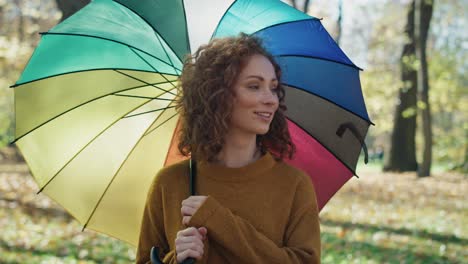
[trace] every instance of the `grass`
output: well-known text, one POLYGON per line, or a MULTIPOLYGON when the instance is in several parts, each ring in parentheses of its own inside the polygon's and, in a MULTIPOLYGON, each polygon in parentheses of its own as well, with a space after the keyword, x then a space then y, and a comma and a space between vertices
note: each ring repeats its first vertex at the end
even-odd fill
MULTIPOLYGON (((468 207, 465 194, 468 186, 465 175, 434 170, 434 176, 418 179, 414 173, 380 173, 381 163, 372 163, 368 165, 360 165, 357 170, 360 177, 351 179, 329 202, 320 214, 322 237, 322 263, 450 263, 468 263, 468 207)), ((24 164, 0 164, 0 249, 0 263, 133 263, 135 255, 135 249, 127 244, 91 231, 81 232, 81 226, 58 206, 42 194, 36 195, 37 187, 24 164)))

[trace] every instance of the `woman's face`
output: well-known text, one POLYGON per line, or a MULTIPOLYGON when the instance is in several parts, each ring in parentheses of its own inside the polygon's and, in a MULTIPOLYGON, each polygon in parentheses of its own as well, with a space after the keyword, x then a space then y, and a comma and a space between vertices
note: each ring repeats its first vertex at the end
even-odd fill
POLYGON ((262 55, 256 54, 249 58, 246 64, 239 75, 233 86, 234 96, 232 113, 230 123, 230 131, 232 129, 246 133, 259 134, 267 134, 270 124, 278 107, 279 103, 277 92, 278 83, 274 68, 270 61, 262 55))

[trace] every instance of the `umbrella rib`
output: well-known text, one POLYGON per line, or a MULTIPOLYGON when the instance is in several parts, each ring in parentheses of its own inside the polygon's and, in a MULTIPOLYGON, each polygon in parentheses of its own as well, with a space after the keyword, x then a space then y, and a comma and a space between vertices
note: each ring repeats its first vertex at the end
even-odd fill
POLYGON ((89 145, 102 134, 106 131, 116 123, 128 114, 134 111, 140 107, 152 101, 153 100, 149 100, 133 108, 124 114, 121 118, 117 119, 110 124, 93 138, 84 146, 67 162, 48 180, 46 184, 44 184, 37 193, 37 194, 41 193, 54 178, 72 161, 89 145))
MULTIPOLYGON (((96 68, 94 69, 90 69, 73 71, 52 75, 29 81, 17 84, 11 85, 10 88, 14 88, 25 85, 31 83, 51 78, 53 78, 69 74, 79 73, 92 71, 109 70, 114 70, 117 68, 96 68)), ((139 72, 157 73, 160 74, 170 74, 168 73, 164 73, 149 71, 140 70, 128 68, 129 69, 123 68, 119 68, 119 70, 125 70, 139 72)), ((154 83, 157 84, 163 83, 165 82, 161 82, 159 83, 154 83)))
POLYGON ((371 121, 361 116, 342 106, 322 96, 310 91, 304 89, 296 86, 285 83, 281 83, 289 87, 300 90, 318 97, 330 103, 335 105, 340 108, 354 115, 367 122, 368 124, 376 126, 375 125, 372 121, 371 121))
POLYGON ((155 97, 139 96, 132 95, 118 94, 114 94, 112 95, 118 96, 129 97, 136 98, 149 99, 165 101, 175 101, 172 99, 161 98, 155 97))
MULTIPOLYGON (((147 85, 144 86, 151 86, 158 89, 171 94, 175 96, 177 95, 169 90, 166 90, 164 89, 151 84, 143 80, 125 73, 118 70, 114 69, 114 71, 119 73, 130 78, 141 82, 147 85)), ((167 81, 161 83, 166 83, 168 82, 172 84, 172 82, 167 79, 164 75, 165 74, 161 74, 161 76, 167 81)))
POLYGON ((149 113, 157 112, 158 111, 162 111, 168 109, 175 108, 175 106, 169 106, 171 107, 167 107, 155 109, 153 110, 147 111, 140 113, 132 115, 129 115, 122 118, 128 118, 141 115, 149 113))
MULTIPOLYGON (((163 48, 164 51, 174 70, 176 73, 178 69, 175 67, 173 62, 170 57, 165 48, 163 48)), ((162 48, 163 46, 163 44, 159 36, 160 35, 156 35, 157 38, 161 46, 162 48)), ((139 58, 143 59, 146 63, 149 63, 145 61, 147 60, 145 60, 141 57, 139 58)))
MULTIPOLYGON (((37 126, 30 130, 26 133, 17 138, 13 141, 8 144, 13 144, 30 133, 59 117, 77 108, 92 102, 94 101, 110 95, 114 95, 117 96, 117 94, 113 94, 116 92, 112 92, 114 93, 105 94, 101 96, 92 99, 88 101, 84 102, 69 109, 53 117, 37 126)), ((119 91, 117 92, 122 92, 130 90, 136 89, 147 86, 149 84, 144 84, 146 85, 141 85, 129 88, 119 91)), ((153 83, 152 85, 162 84, 167 82, 160 82, 158 83, 153 83)))
POLYGON ((179 114, 177 113, 173 115, 167 119, 157 126, 151 130, 144 134, 144 136, 148 136, 147 135, 155 130, 161 126, 165 123, 169 121, 173 118, 179 114))
POLYGON ((121 169, 132 153, 138 145, 141 140, 152 131, 161 126, 178 114, 176 114, 164 121, 151 131, 147 132, 151 127, 154 124, 158 121, 162 114, 161 114, 151 123, 143 134, 143 136, 138 139, 138 140, 129 152, 122 163, 120 165, 116 172, 114 174, 110 182, 109 183, 106 187, 99 199, 94 208, 83 227, 82 230, 83 231, 89 223, 94 214, 111 185, 121 169))
MULTIPOLYGON (((252 35, 260 33, 260 32, 274 27, 292 23, 300 22, 304 21, 308 21, 308 20, 312 21, 316 20, 318 21, 322 20, 315 17, 310 16, 310 18, 284 22, 272 25, 269 26, 258 30, 250 34, 252 35)), ((363 71, 363 69, 353 64, 344 63, 334 60, 324 58, 309 56, 304 56, 302 57, 307 57, 319 59, 329 61, 334 62, 348 66, 355 68, 361 71, 363 71)), ((275 57, 295 56, 303 56, 301 55, 276 55, 275 57)))
POLYGON ((277 55, 274 57, 298 57, 309 58, 326 61, 332 62, 350 67, 356 69, 360 71, 363 71, 363 69, 353 64, 349 64, 326 58, 319 57, 315 56, 304 55, 288 54, 284 54, 282 55, 277 55))
POLYGON ((345 166, 349 171, 353 173, 353 175, 359 178, 359 177, 353 169, 351 168, 344 162, 332 151, 317 138, 310 133, 295 121, 289 118, 287 118, 289 121, 293 123, 297 126, 303 131, 313 138, 323 147, 345 166))
POLYGON ((186 28, 185 33, 187 41, 187 47, 188 45, 187 51, 188 49, 189 53, 192 53, 191 48, 192 48, 190 43, 190 38, 188 33, 189 29, 188 30, 187 16, 185 8, 184 0, 181 0, 182 7, 184 20, 185 22, 186 28))
POLYGON ((146 54, 151 57, 169 66, 173 66, 155 56, 150 53, 138 48, 133 46, 126 43, 121 42, 117 40, 106 38, 98 36, 89 35, 85 34, 72 33, 54 32, 42 32, 39 34, 44 35, 59 35, 78 36, 87 37, 100 39, 115 42, 124 45, 131 48, 139 51, 146 54))
POLYGON ((300 19, 291 21, 287 21, 271 25, 268 26, 258 30, 250 34, 256 34, 262 31, 273 27, 282 25, 287 24, 298 22, 306 21, 311 20, 316 20, 320 21, 321 19, 311 16, 309 16, 307 13, 306 15, 310 17, 309 18, 300 19))
MULTIPOLYGON (((131 49, 136 55, 152 68, 156 71, 152 65, 137 53, 132 49, 131 49)), ((163 78, 173 86, 174 89, 175 87, 175 85, 171 82, 163 75, 161 75, 163 78)), ((172 64, 172 60, 171 60, 170 59, 168 53, 167 55, 167 51, 166 54, 169 59, 169 61, 171 61, 171 64, 172 64)), ((176 73, 177 71, 176 67, 172 65, 173 68, 175 71, 176 73)), ((158 39, 159 41, 159 38, 158 39)))
MULTIPOLYGON (((137 12, 126 5, 120 2, 114 1, 116 3, 121 5, 126 8, 139 17, 149 25, 164 41, 166 43, 168 43, 155 27, 150 23, 143 17, 138 13, 137 12)), ((177 54, 172 47, 168 44, 169 49, 177 56, 177 54)), ((187 46, 187 50, 190 50, 189 46, 188 48, 187 46)), ((180 57, 179 59, 181 59, 180 57)))

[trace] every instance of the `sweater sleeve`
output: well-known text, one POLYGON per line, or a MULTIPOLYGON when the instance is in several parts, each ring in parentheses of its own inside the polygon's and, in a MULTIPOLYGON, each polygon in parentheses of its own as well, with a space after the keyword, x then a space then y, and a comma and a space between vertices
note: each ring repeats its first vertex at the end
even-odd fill
POLYGON ((153 246, 159 248, 159 257, 163 262, 168 264, 177 263, 175 251, 169 251, 169 246, 165 235, 162 199, 162 185, 161 187, 156 176, 156 179, 151 186, 149 190, 144 210, 142 222, 140 231, 139 240, 136 257, 136 264, 151 263, 150 258, 150 251, 153 246))
POLYGON ((208 230, 208 235, 224 249, 223 254, 234 263, 306 263, 313 264, 320 263, 320 252, 321 248, 320 237, 320 228, 318 214, 318 208, 314 189, 310 180, 307 175, 307 179, 303 179, 297 188, 288 224, 284 233, 284 246, 279 247, 271 240, 259 231, 251 224, 246 220, 232 213, 229 209, 224 207, 217 201, 213 197, 209 196, 202 206, 198 209, 189 222, 189 226, 199 227, 204 225, 208 230))

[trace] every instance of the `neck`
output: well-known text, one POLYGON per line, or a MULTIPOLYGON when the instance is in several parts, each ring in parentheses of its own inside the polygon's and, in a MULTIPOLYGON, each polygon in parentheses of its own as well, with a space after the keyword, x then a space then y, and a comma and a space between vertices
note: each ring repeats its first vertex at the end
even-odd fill
POLYGON ((242 135, 239 133, 233 133, 233 130, 225 136, 225 143, 222 149, 217 158, 219 163, 227 167, 236 168, 245 166, 255 161, 262 155, 256 145, 256 135, 242 135))

